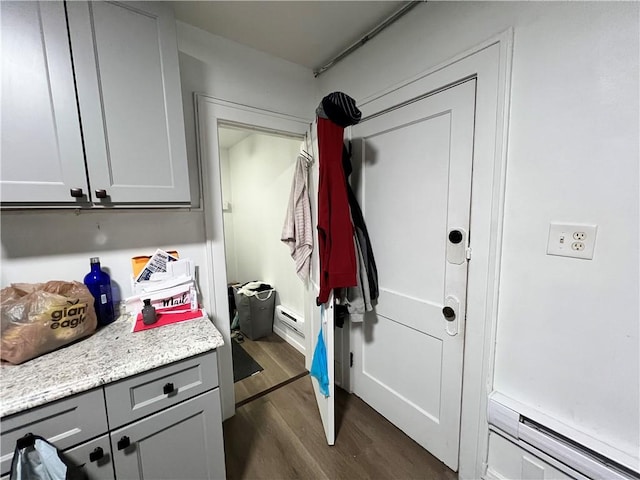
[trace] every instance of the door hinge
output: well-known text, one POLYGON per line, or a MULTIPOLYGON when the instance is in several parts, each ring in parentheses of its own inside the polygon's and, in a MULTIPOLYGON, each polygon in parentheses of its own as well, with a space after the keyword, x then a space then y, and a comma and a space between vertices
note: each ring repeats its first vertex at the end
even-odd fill
POLYGON ((471 259, 472 251, 471 247, 467 247, 465 252, 466 254, 466 259, 469 260, 471 259))
POLYGON ((354 359, 353 361, 354 357, 353 352, 350 352, 350 356, 349 359, 350 357, 349 364, 350 362, 350 367, 353 367, 354 359))

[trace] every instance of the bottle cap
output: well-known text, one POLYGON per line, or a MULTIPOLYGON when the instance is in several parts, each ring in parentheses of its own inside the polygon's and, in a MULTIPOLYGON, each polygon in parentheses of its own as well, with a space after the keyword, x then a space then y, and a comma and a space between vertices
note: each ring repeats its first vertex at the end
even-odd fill
POLYGON ((90 264, 100 263, 100 261, 99 257, 91 257, 90 260, 90 264))
POLYGON ((145 306, 149 306, 150 304, 150 299, 144 299, 143 301, 145 306))

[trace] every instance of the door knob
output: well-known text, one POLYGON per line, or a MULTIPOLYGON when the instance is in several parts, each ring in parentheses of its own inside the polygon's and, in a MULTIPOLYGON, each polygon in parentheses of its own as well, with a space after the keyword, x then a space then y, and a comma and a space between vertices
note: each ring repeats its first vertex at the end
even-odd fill
POLYGON ((464 312, 464 306, 454 295, 447 295, 444 302, 444 306, 442 309, 442 313, 445 320, 445 329, 448 335, 453 336, 458 335, 459 323, 464 320, 465 315, 464 312))
POLYGON ((95 192, 97 198, 102 199, 107 198, 107 191, 103 189, 97 189, 95 192))
POLYGON ((443 315, 447 321, 452 321, 455 319, 456 315, 455 311, 452 307, 448 306, 445 306, 442 310, 443 315))

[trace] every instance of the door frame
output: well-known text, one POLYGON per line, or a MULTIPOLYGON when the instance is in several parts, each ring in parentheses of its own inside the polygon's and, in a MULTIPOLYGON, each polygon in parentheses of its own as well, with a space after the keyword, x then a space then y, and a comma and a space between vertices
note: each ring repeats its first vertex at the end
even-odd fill
MULTIPOLYGON (((458 473, 460 479, 474 479, 483 477, 486 469, 489 433, 487 415, 488 394, 492 391, 504 208, 506 177, 507 145, 513 40, 513 28, 510 29, 408 80, 358 101, 363 119, 459 83, 464 79, 477 78, 470 229, 472 253, 468 271, 466 324, 465 329, 461 418, 458 473)), ((351 378, 345 378, 343 382, 351 392, 351 378)), ((358 169, 359 181, 362 186, 364 169, 358 169)), ((349 344, 353 343, 355 333, 350 329, 349 344)))
MULTIPOLYGON (((224 345, 217 349, 218 361, 218 373, 221 395, 222 415, 223 421, 235 415, 235 394, 234 389, 230 323, 228 304, 221 180, 218 135, 219 122, 245 125, 267 132, 290 134, 304 136, 308 133, 311 120, 252 107, 224 100, 201 93, 194 93, 194 102, 196 122, 196 137, 201 185, 202 208, 204 213, 205 245, 207 263, 206 282, 201 282, 212 290, 209 294, 204 296, 207 310, 214 324, 223 336, 224 345)), ((309 331, 304 331, 306 352, 311 352, 309 331)))

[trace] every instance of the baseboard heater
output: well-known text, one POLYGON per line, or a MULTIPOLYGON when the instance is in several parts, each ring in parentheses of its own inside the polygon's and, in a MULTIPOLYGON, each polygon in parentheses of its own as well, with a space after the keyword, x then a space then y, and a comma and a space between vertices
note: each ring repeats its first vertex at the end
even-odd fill
POLYGON ((488 420, 490 428, 498 433, 511 437, 515 443, 528 445, 587 477, 592 479, 615 480, 640 480, 640 475, 629 468, 598 453, 539 423, 521 414, 506 404, 505 398, 502 394, 492 393, 489 399, 488 412, 488 420))
POLYGON ((303 330, 304 319, 285 307, 279 304, 276 308, 276 314, 278 319, 292 329, 297 333, 303 337, 304 337, 304 328, 303 330))

